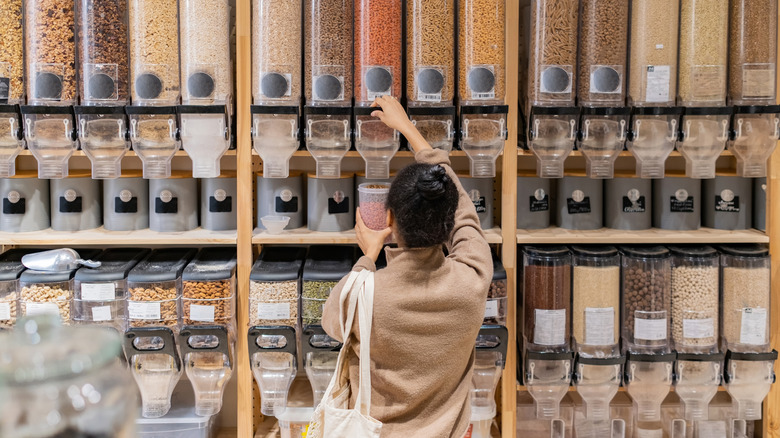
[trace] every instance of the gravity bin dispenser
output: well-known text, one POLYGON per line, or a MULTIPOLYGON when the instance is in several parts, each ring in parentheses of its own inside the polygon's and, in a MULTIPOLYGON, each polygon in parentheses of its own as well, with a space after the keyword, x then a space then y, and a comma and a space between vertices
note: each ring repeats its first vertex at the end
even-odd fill
POLYGON ((435 107, 425 106, 409 106, 407 109, 410 119, 426 141, 435 149, 445 150, 449 152, 453 149, 457 130, 456 117, 456 110, 454 106, 435 107))
POLYGON ((223 325, 184 326, 179 334, 181 354, 185 373, 192 385, 195 397, 195 413, 199 416, 211 416, 219 413, 221 409, 224 391, 233 371, 233 346, 229 338, 228 328, 223 325))
POLYGON ((400 134, 377 118, 370 115, 376 108, 364 106, 356 106, 354 110, 355 122, 355 148, 365 161, 365 168, 366 178, 370 180, 386 180, 390 178, 390 162, 400 147, 400 134))
POLYGON ((351 107, 319 106, 305 106, 304 111, 304 134, 306 147, 316 162, 316 172, 317 178, 339 178, 341 174, 341 161, 351 147, 351 123, 352 111, 351 107))
POLYGON ((339 354, 342 344, 326 334, 323 328, 319 325, 309 325, 304 328, 301 339, 301 346, 303 362, 306 374, 312 387, 313 395, 313 406, 317 406, 320 402, 329 384, 332 377, 335 372, 339 354))
POLYGON ((0 105, 0 178, 8 178, 14 176, 16 172, 15 165, 16 158, 25 146, 23 129, 22 128, 22 118, 19 105, 0 105))
POLYGON ((68 161, 78 146, 78 135, 76 129, 73 108, 69 106, 48 106, 28 105, 20 107, 23 118, 23 128, 28 148, 36 159, 38 163, 38 177, 42 179, 61 179, 68 176, 68 161))
POLYGON ((78 136, 81 144, 81 148, 92 163, 92 179, 115 179, 121 175, 121 161, 130 147, 130 142, 127 118, 124 106, 78 106, 74 108, 78 127, 78 136))
POLYGON ((761 178, 767 176, 767 162, 774 151, 780 138, 780 106, 736 106, 734 110, 731 139, 727 147, 737 159, 737 176, 751 178, 761 178))
POLYGON ((633 402, 635 421, 635 431, 649 430, 653 431, 662 429, 661 405, 663 401, 670 392, 673 381, 673 365, 676 358, 676 353, 639 354, 628 352, 624 369, 624 385, 633 402))
POLYGON ((286 410, 289 389, 297 373, 297 361, 296 334, 295 328, 287 326, 254 326, 249 329, 248 336, 249 357, 253 374, 261 393, 261 411, 262 415, 277 416, 286 410))
POLYGON ((716 164, 717 160, 725 149, 729 136, 732 108, 728 107, 694 107, 690 108, 683 108, 680 125, 680 134, 677 149, 686 160, 686 176, 690 178, 703 179, 710 179, 715 178, 716 164))
POLYGON ((171 177, 171 160, 180 147, 180 135, 178 125, 177 106, 127 106, 126 110, 130 125, 130 138, 133 150, 142 161, 143 165, 143 178, 148 179, 163 179, 171 177))
POLYGON ((507 105, 496 105, 492 106, 460 106, 461 129, 460 134, 460 147, 470 159, 470 176, 474 178, 494 178, 496 174, 496 160, 503 150, 508 133, 507 122, 507 117, 509 109, 507 105))
MULTIPOLYGON (((476 340, 476 355, 472 381, 470 400, 472 415, 472 422, 477 419, 494 418, 496 413, 495 391, 505 365, 507 353, 508 333, 506 327, 499 325, 482 325, 476 340)), ((490 437, 490 422, 477 422, 473 424, 484 425, 487 430, 472 430, 472 437, 490 437)))
POLYGON ((723 379, 725 387, 732 399, 735 419, 749 421, 762 419, 762 403, 776 379, 774 371, 774 364, 778 356, 777 351, 773 350, 771 352, 755 353, 740 353, 728 351, 725 356, 723 379))
POLYGON ((691 353, 678 353, 675 365, 675 391, 683 403, 684 409, 684 418, 690 429, 691 425, 694 431, 699 430, 698 421, 710 421, 709 414, 709 404, 715 396, 721 383, 724 354, 720 353, 703 354, 691 353))
MULTIPOLYGON (((568 392, 572 378, 572 362, 573 352, 551 353, 543 353, 526 350, 524 366, 524 380, 526 388, 534 400, 536 407, 535 418, 523 418, 522 421, 540 421, 546 423, 560 421, 560 404, 563 398, 568 392)), ((556 430, 556 425, 551 425, 552 430, 556 430)))
POLYGON ((227 151, 231 145, 230 114, 230 105, 182 105, 177 108, 179 119, 181 145, 192 161, 193 178, 214 178, 219 177, 221 173, 220 168, 221 158, 227 151))
POLYGON ((251 107, 252 117, 252 135, 254 148, 263 161, 263 177, 268 178, 289 178, 289 160, 298 149, 300 145, 300 131, 299 127, 300 111, 300 106, 263 106, 255 105, 251 107))
POLYGON ((541 107, 535 106, 531 108, 529 116, 528 147, 534 154, 537 160, 537 176, 544 178, 562 178, 564 174, 564 162, 574 148, 577 137, 577 127, 580 111, 578 107, 541 107))
POLYGON ((680 115, 682 110, 676 107, 633 107, 628 136, 627 148, 636 159, 636 174, 642 178, 663 178, 665 170, 665 161, 674 149, 678 136, 680 115))
POLYGON ((125 334, 124 345, 124 353, 141 395, 142 409, 141 415, 145 418, 158 418, 167 414, 171 407, 171 395, 183 372, 181 360, 176 346, 173 331, 166 327, 138 327, 129 329, 125 334))
POLYGON ((594 108, 583 108, 580 117, 580 127, 577 144, 580 151, 586 160, 586 173, 589 178, 608 179, 614 176, 614 163, 624 148, 627 135, 630 110, 624 107, 616 108, 596 107, 594 108))
POLYGON ((625 360, 624 356, 606 357, 591 357, 576 355, 574 362, 574 370, 572 378, 574 384, 585 405, 585 418, 575 424, 578 438, 601 438, 606 436, 623 437, 625 433, 625 420, 610 418, 610 403, 618 391, 622 380, 622 371, 625 360))

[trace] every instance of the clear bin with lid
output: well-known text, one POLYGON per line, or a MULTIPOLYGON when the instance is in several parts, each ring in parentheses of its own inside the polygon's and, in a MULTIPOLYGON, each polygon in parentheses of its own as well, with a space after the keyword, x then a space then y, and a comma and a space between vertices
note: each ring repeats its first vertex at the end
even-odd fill
POLYGON ((236 247, 209 247, 201 249, 192 261, 187 265, 182 274, 182 325, 189 326, 212 326, 217 325, 232 328, 235 314, 236 263, 236 247))
POLYGON ((59 179, 68 176, 68 161, 78 146, 78 137, 72 107, 32 106, 22 106, 23 129, 28 149, 36 159, 38 163, 38 173, 40 178, 51 179, 59 179))
POLYGON ((37 173, 33 171, 21 171, 13 177, 0 179, 0 198, 3 205, 0 211, 0 231, 17 233, 44 230, 50 227, 50 196, 49 191, 50 187, 49 180, 37 178, 37 173))
POLYGON ((301 438, 305 437, 308 430, 309 425, 313 418, 314 414, 314 408, 310 407, 289 407, 280 414, 277 417, 279 423, 281 438, 301 438))
POLYGON ((780 138, 780 106, 739 106, 734 108, 734 116, 732 124, 733 133, 727 148, 736 158, 737 163, 736 169, 739 176, 750 178, 761 178, 767 176, 767 163, 775 149, 780 138))
POLYGON ((313 406, 318 406, 335 372, 339 354, 342 344, 334 339, 327 335, 322 327, 318 325, 310 325, 304 327, 301 337, 301 356, 307 377, 312 387, 313 399, 313 406))
POLYGON ((310 249, 304 265, 302 277, 302 318, 303 326, 320 325, 325 302, 330 295, 331 291, 344 276, 348 275, 352 268, 354 261, 354 248, 345 246, 317 246, 310 249))
POLYGON ((634 107, 632 111, 628 140, 626 147, 636 159, 636 174, 643 178, 664 178, 666 160, 674 149, 678 138, 678 128, 681 110, 677 108, 651 107, 646 108, 634 107))
MULTIPOLYGON (((130 64, 131 94, 133 105, 175 105, 179 103, 180 88, 179 39, 178 0, 129 0, 130 64)), ((216 44, 211 40, 213 32, 198 32, 202 36, 209 39, 209 44, 216 44)))
POLYGON ((178 332, 180 299, 182 294, 182 273, 189 261, 195 256, 196 250, 184 248, 165 248, 154 251, 141 261, 129 272, 127 280, 128 296, 128 322, 130 328, 143 327, 166 327, 178 332))
POLYGON ((128 107, 125 108, 129 118, 130 127, 129 131, 133 150, 143 163, 143 178, 148 179, 168 178, 171 174, 171 160, 180 147, 180 136, 178 127, 177 108, 172 106, 166 107, 128 107))
POLYGON ((265 247, 258 260, 254 263, 250 276, 249 309, 249 322, 251 326, 286 326, 298 328, 300 284, 300 276, 306 254, 306 249, 301 247, 265 247))
POLYGON ((124 343, 123 348, 130 371, 138 387, 141 397, 141 417, 146 418, 159 418, 165 416, 170 410, 172 406, 171 397, 183 372, 181 360, 175 340, 175 335, 171 328, 165 327, 144 327, 142 328, 130 328, 124 335, 124 343))
POLYGON ((148 198, 149 194, 148 181, 143 179, 140 171, 125 171, 116 179, 103 180, 103 227, 109 231, 131 231, 149 228, 149 205, 148 198))
POLYGON ((739 420, 760 420, 762 416, 762 403, 766 397, 775 381, 774 365, 778 356, 777 351, 773 350, 771 352, 759 353, 740 353, 729 351, 726 354, 723 377, 725 387, 732 399, 733 409, 732 416, 739 420))
POLYGON ((489 324, 506 325, 507 305, 507 274, 500 259, 494 253, 493 258, 493 277, 489 289, 485 309, 483 324, 489 324))
POLYGON ((536 157, 537 176, 544 178, 562 178, 564 171, 564 162, 574 148, 577 137, 577 128, 580 110, 575 107, 564 108, 560 107, 553 108, 537 107, 532 107, 529 119, 528 130, 528 147, 536 157))
POLYGON ((472 411, 481 413, 484 420, 492 419, 491 413, 495 416, 496 410, 495 391, 506 362, 508 343, 508 331, 503 325, 483 325, 477 335, 475 357, 470 393, 470 403, 472 411))
POLYGON ((253 375, 261 393, 261 403, 260 410, 263 415, 279 415, 284 412, 287 406, 288 391, 297 373, 297 359, 296 332, 293 327, 285 326, 269 326, 261 327, 255 326, 249 328, 248 335, 249 356, 253 375))
POLYGON ((496 177, 496 160, 503 151, 508 132, 506 121, 508 110, 507 106, 500 105, 496 106, 461 106, 460 110, 461 116, 461 132, 460 147, 470 159, 470 177, 491 178, 496 177))
POLYGON ((715 177, 716 165, 717 160, 725 149, 730 133, 730 126, 732 109, 725 107, 698 107, 696 108, 685 108, 681 121, 681 136, 676 147, 686 160, 686 177, 702 179, 710 179, 715 177))
POLYGON ((570 350, 571 284, 571 254, 565 246, 544 246, 532 247, 523 247, 523 294, 524 328, 523 335, 526 348, 530 351, 547 352, 565 352, 570 350))
POLYGON ((234 358, 234 328, 221 325, 194 326, 184 325, 179 336, 179 344, 181 351, 181 357, 186 375, 191 383, 195 398, 195 412, 197 416, 208 417, 218 414, 222 408, 225 388, 233 373, 235 365, 234 358))
POLYGON ((353 89, 352 81, 353 75, 353 0, 304 0, 304 73, 305 97, 308 105, 351 106, 353 89))
POLYGON ((229 104, 233 89, 230 38, 231 7, 229 0, 179 0, 179 27, 181 62, 182 103, 186 105, 222 105, 229 104))
MULTIPOLYGON (((674 353, 640 354, 628 351, 625 365, 624 386, 633 403, 635 423, 656 423, 661 421, 661 404, 670 392, 674 377, 673 367, 676 356, 674 353)), ((638 424, 636 429, 641 431, 638 424)))
POLYGON ((406 11, 406 38, 408 42, 408 49, 406 53, 406 95, 410 106, 448 105, 452 103, 455 92, 455 0, 415 0, 407 4, 406 11))
POLYGON ((223 105, 195 106, 183 105, 178 107, 181 145, 192 161, 192 172, 194 178, 214 178, 221 175, 221 159, 230 147, 231 141, 229 106, 223 105))
POLYGON ((441 149, 450 152, 453 147, 457 133, 456 108, 452 106, 441 107, 415 106, 410 105, 407 109, 410 119, 414 125, 426 141, 435 149, 441 149))
POLYGON ((572 246, 572 295, 573 299, 572 310, 572 334, 574 345, 580 356, 601 358, 619 356, 620 316, 620 255, 617 249, 611 246, 572 246))
POLYGON ((459 103, 464 105, 502 104, 506 93, 505 74, 505 0, 463 0, 458 3, 458 33, 459 103))
POLYGON ((77 106, 75 110, 78 127, 78 135, 82 149, 92 163, 92 178, 97 179, 113 179, 121 176, 121 169, 122 159, 130 147, 128 132, 129 126, 124 107, 118 106, 109 107, 89 106, 77 106))
POLYGON ((722 324, 722 337, 725 344, 723 348, 740 353, 765 352, 770 351, 770 306, 771 302, 770 259, 768 248, 759 244, 752 245, 725 245, 718 248, 721 252, 722 324))
POLYGON ((370 179, 389 179, 390 168, 389 170, 390 161, 400 148, 400 137, 399 133, 371 114, 376 109, 369 107, 358 107, 354 108, 355 118, 355 148, 365 161, 365 167, 366 177, 370 179))
POLYGON ((587 107, 606 106, 619 107, 625 105, 627 70, 627 51, 629 16, 629 2, 622 0, 582 0, 579 20, 580 24, 578 66, 578 90, 577 94, 580 104, 587 107))
POLYGON ((777 38, 778 20, 778 3, 773 0, 736 0, 730 2, 729 15, 730 24, 729 29, 729 95, 732 105, 770 105, 775 103, 776 89, 777 38))
POLYGON ((338 178, 341 173, 341 161, 351 147, 351 136, 350 125, 352 114, 352 109, 348 107, 320 107, 306 106, 304 110, 304 136, 307 148, 316 162, 316 173, 318 178, 338 178))
POLYGON ((586 160, 586 173, 589 178, 612 178, 614 174, 614 164, 624 147, 628 132, 630 109, 625 107, 618 108, 583 108, 581 115, 580 127, 581 131, 578 137, 578 148, 586 160))
POLYGON ((680 7, 680 0, 632 0, 631 5, 629 88, 629 103, 635 106, 674 106, 676 99, 678 48, 678 38, 680 7))
POLYGON ((13 327, 16 322, 17 318, 21 316, 18 305, 19 289, 19 278, 26 268, 22 265, 21 260, 24 255, 36 251, 28 249, 13 249, 0 254, 0 329, 8 329, 13 327))
POLYGON ((580 6, 578 0, 533 0, 531 4, 530 35, 530 54, 528 78, 528 98, 532 106, 573 106, 576 93, 575 85, 576 79, 577 56, 578 20, 580 6))
POLYGON ((401 86, 403 72, 402 67, 402 0, 354 0, 354 14, 355 36, 354 40, 355 62, 355 83, 354 95, 357 106, 367 106, 378 97, 386 95, 400 99, 402 93, 401 86))
POLYGON ((25 2, 25 53, 28 103, 32 105, 44 105, 65 106, 74 104, 79 100, 76 79, 76 38, 75 1, 30 0, 25 2))
MULTIPOLYGON (((18 155, 25 148, 24 135, 22 128, 22 117, 18 106, 0 104, 0 176, 5 178, 13 176, 16 172, 15 162, 18 155)), ((2 61, 0 61, 0 69, 2 69, 2 61)), ((0 85, 3 79, 0 75, 0 85)), ((0 57, 2 52, 0 48, 0 57)), ((1 95, 3 90, 0 90, 1 95)))
POLYGON ((97 268, 83 267, 77 270, 74 279, 73 306, 73 323, 78 324, 99 325, 113 328, 123 334, 127 327, 127 277, 131 269, 145 257, 149 254, 149 250, 134 248, 113 248, 105 251, 96 258, 102 265, 97 268))
POLYGON ((622 258, 622 283, 623 297, 622 308, 623 326, 622 330, 623 350, 635 353, 662 354, 671 351, 670 323, 672 318, 671 309, 671 259, 669 250, 661 246, 621 246, 622 258))
POLYGON ((298 149, 300 145, 299 106, 276 106, 272 107, 252 106, 252 123, 253 145, 255 150, 263 161, 264 177, 269 178, 287 178, 289 174, 289 160, 298 149))
POLYGON ((24 58, 24 31, 23 27, 24 13, 22 0, 12 0, 0 6, 0 12, 5 19, 2 28, 4 43, 0 51, 0 97, 0 102, 15 104, 22 104, 25 93, 24 58))
POLYGON ((151 231, 164 232, 180 232, 192 230, 198 227, 198 201, 197 180, 191 177, 190 173, 183 171, 177 171, 168 179, 155 179, 150 181, 149 188, 149 223, 151 231))
POLYGON ((729 12, 728 0, 681 0, 680 27, 678 103, 685 106, 721 106, 726 103, 727 91, 726 86, 727 72, 729 12))
POLYGON ((298 106, 302 95, 301 48, 303 32, 302 11, 302 0, 253 0, 252 5, 253 16, 252 25, 253 98, 255 105, 289 105, 298 106))
POLYGON ((672 336, 676 352, 681 353, 714 353, 718 351, 720 313, 719 308, 719 282, 720 266, 719 253, 710 246, 669 246, 672 256, 671 280, 672 306, 672 336))
POLYGON ((703 354, 679 353, 675 365, 675 392, 683 402, 685 419, 690 422, 703 421, 709 420, 709 405, 716 394, 721 383, 722 369, 724 355, 720 353, 703 354))
POLYGON ((97 106, 125 106, 129 101, 128 81, 129 77, 128 30, 128 0, 78 0, 77 2, 79 78, 79 90, 82 105, 97 106))
POLYGON ((287 229, 297 229, 305 226, 306 222, 304 211, 306 204, 306 200, 304 196, 303 177, 301 172, 294 172, 287 178, 264 178, 262 174, 258 174, 256 180, 256 187, 257 203, 256 207, 257 217, 256 224, 259 229, 264 229, 261 218, 268 215, 275 216, 285 216, 290 218, 287 229))

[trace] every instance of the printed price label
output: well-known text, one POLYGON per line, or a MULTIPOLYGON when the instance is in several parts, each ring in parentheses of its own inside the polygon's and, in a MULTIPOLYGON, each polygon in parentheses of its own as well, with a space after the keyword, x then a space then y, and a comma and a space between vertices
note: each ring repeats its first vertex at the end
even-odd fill
POLYGON ((131 320, 161 320, 160 302, 140 302, 128 301, 128 315, 131 320))
POLYGON ((589 345, 610 345, 615 343, 615 329, 614 324, 615 312, 613 307, 606 308, 585 308, 585 337, 584 344, 589 345))
POLYGON ((743 308, 742 313, 740 336, 740 343, 748 345, 761 345, 766 344, 767 320, 767 309, 763 308, 743 308))
POLYGON ((560 345, 565 343, 566 321, 566 309, 554 310, 547 310, 535 309, 535 316, 534 343, 540 345, 560 345))
POLYGON ((91 309, 92 313, 93 321, 99 322, 104 321, 109 321, 113 320, 110 306, 96 306, 91 309))
POLYGON ((687 339, 695 339, 710 338, 715 336, 714 318, 707 318, 705 319, 683 319, 683 337, 687 339))
POLYGON ((494 318, 498 316, 498 301, 494 300, 489 300, 486 302, 484 318, 494 318))
POLYGON ((635 339, 647 341, 656 341, 665 340, 667 336, 667 319, 647 319, 635 318, 634 335, 635 339))
POLYGON ((206 305, 199 305, 191 304, 190 307, 190 314, 189 319, 194 321, 205 322, 215 322, 215 307, 206 305))
POLYGON ((258 303, 258 315, 259 319, 270 320, 275 320, 290 319, 290 303, 258 303))
POLYGON ((671 67, 667 65, 646 66, 646 102, 668 102, 670 99, 671 67))
POLYGON ((4 321, 9 320, 11 319, 10 304, 11 303, 0 303, 0 321, 4 321))
POLYGON ((26 303, 26 315, 30 316, 39 315, 45 315, 50 314, 59 315, 59 307, 54 303, 26 303))
POLYGON ((115 283, 83 283, 81 286, 81 298, 85 301, 109 301, 115 299, 115 283))

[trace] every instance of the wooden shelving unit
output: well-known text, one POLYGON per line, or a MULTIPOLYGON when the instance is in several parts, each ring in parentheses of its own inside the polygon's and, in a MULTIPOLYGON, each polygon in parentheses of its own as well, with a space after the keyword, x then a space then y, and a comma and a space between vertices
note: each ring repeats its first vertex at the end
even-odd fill
POLYGON ((769 235, 757 230, 747 230, 727 231, 704 228, 693 231, 672 231, 657 229, 653 229, 638 231, 627 231, 602 228, 598 230, 577 231, 554 227, 540 230, 517 230, 517 244, 650 244, 665 243, 698 244, 735 243, 769 243, 769 235))
POLYGON ((200 245, 235 245, 237 240, 237 231, 223 232, 210 231, 200 228, 194 230, 178 233, 164 233, 152 231, 148 229, 135 231, 125 232, 108 231, 101 227, 99 229, 73 232, 54 231, 50 229, 36 232, 14 233, 0 232, 0 242, 6 245, 51 245, 55 246, 70 245, 145 245, 149 246, 170 245, 200 245))
MULTIPOLYGON (((252 244, 356 244, 355 234, 354 230, 342 232, 319 232, 311 231, 304 227, 298 229, 290 230, 286 230, 281 234, 271 234, 264 230, 258 229, 254 229, 254 235, 252 239, 252 244)), ((488 230, 484 230, 488 243, 493 244, 501 244, 503 240, 502 231, 498 226, 488 230)))

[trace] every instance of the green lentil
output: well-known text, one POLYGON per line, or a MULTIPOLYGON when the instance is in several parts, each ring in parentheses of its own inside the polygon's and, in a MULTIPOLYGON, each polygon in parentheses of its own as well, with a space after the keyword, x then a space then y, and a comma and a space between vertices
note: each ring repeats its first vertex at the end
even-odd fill
POLYGON ((334 281, 305 281, 303 284, 302 298, 303 316, 303 325, 317 324, 321 323, 323 309, 325 302, 330 295, 331 291, 338 283, 334 281))

